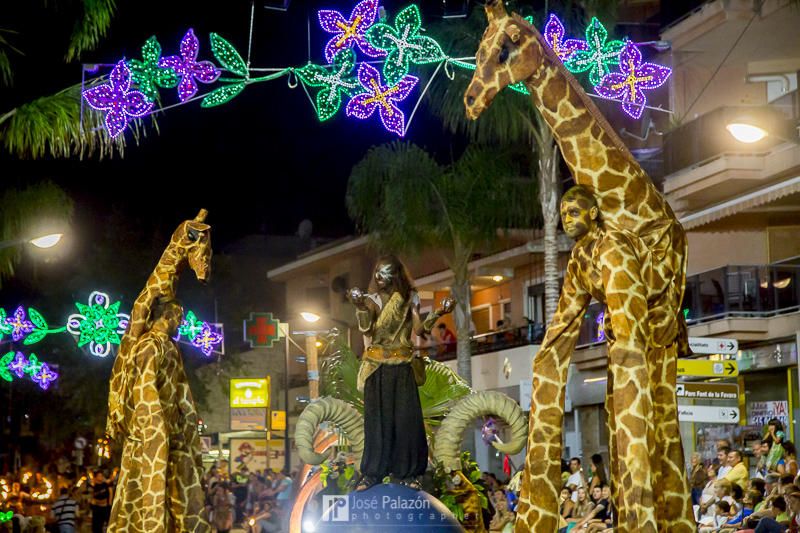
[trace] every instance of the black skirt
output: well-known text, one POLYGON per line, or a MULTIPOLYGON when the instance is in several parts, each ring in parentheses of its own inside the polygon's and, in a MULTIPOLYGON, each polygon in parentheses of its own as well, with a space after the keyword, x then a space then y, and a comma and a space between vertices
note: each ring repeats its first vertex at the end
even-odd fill
POLYGON ((427 467, 428 449, 418 391, 411 364, 389 365, 383 364, 366 379, 364 394, 365 445, 361 465, 361 473, 379 479, 391 474, 400 479, 424 474, 427 467))

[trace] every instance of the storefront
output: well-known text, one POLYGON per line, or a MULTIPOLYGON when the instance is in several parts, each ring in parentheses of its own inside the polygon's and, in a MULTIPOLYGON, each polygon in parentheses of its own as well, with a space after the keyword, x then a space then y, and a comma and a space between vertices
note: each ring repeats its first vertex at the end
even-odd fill
MULTIPOLYGON (((716 442, 726 438, 734 448, 743 450, 746 457, 752 457, 753 445, 760 440, 767 421, 776 418, 783 423, 788 438, 797 443, 800 438, 800 399, 798 395, 798 359, 796 338, 771 341, 742 347, 734 356, 710 356, 712 360, 727 361, 737 361, 739 377, 728 379, 679 379, 679 382, 705 384, 733 384, 738 387, 738 397, 692 399, 679 397, 679 406, 706 407, 719 407, 722 413, 731 413, 738 408, 738 415, 734 422, 730 419, 717 421, 681 421, 680 425, 687 464, 693 452, 699 452, 705 462, 710 462, 716 455, 716 442)), ((690 409, 684 409, 684 414, 690 409)))

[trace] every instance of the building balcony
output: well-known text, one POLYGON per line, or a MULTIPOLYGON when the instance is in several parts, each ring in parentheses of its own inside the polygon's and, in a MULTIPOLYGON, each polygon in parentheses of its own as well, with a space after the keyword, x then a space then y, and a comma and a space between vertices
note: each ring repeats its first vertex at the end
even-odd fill
POLYGON ((689 325, 727 318, 743 318, 768 317, 789 313, 800 310, 800 266, 791 264, 753 266, 731 265, 687 277, 684 301, 684 313, 689 325))
MULTIPOLYGON (((680 213, 692 211, 730 199, 786 178, 787 174, 800 170, 800 145, 796 144, 797 133, 791 128, 797 114, 795 105, 788 106, 789 111, 780 111, 775 105, 755 107, 721 107, 683 125, 666 134, 664 141, 664 162, 665 168, 664 193, 675 210, 680 213), (739 142, 726 130, 726 125, 738 121, 745 121, 758 124, 771 133, 761 140, 750 144, 739 142)), ((790 97, 797 99, 796 91, 790 97)))

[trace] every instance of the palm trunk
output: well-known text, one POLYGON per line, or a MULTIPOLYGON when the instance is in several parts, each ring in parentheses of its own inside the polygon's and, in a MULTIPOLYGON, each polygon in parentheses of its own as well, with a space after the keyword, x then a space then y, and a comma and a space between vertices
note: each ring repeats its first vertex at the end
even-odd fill
POLYGON ((535 113, 538 130, 537 141, 538 146, 540 182, 539 194, 544 226, 544 275, 545 297, 545 324, 549 324, 556 311, 559 297, 559 275, 557 229, 559 221, 558 195, 559 189, 558 148, 554 140, 551 130, 539 113, 535 113))
POLYGON ((452 295, 456 301, 454 314, 457 342, 457 373, 470 385, 472 384, 470 327, 471 321, 471 292, 468 268, 468 259, 457 260, 453 266, 454 280, 451 290, 452 295))

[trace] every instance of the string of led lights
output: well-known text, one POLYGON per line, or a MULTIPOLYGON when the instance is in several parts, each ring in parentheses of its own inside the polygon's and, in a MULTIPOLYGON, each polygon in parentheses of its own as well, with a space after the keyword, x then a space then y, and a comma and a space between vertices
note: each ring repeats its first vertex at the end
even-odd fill
MULTIPOLYGON (((106 357, 112 350, 112 346, 119 346, 130 319, 128 314, 119 312, 121 301, 112 302, 108 295, 99 291, 94 291, 90 295, 86 304, 74 302, 78 312, 70 315, 65 326, 51 329, 41 313, 34 308, 18 306, 13 314, 9 316, 4 309, 0 307, 0 342, 6 336, 16 343, 21 342, 26 346, 38 343, 48 335, 66 332, 74 337, 79 348, 87 346, 90 353, 98 357, 106 357)), ((198 319, 194 312, 190 310, 186 313, 174 339, 178 342, 182 339, 199 349, 208 357, 224 340, 224 334, 221 329, 221 325, 213 324, 198 319)))
MULTIPOLYGON (((155 36, 148 38, 141 50, 141 59, 121 60, 114 64, 108 77, 98 76, 83 92, 83 98, 93 109, 106 112, 105 127, 110 136, 115 137, 124 131, 129 121, 199 100, 204 109, 229 103, 249 85, 275 80, 287 75, 290 89, 301 83, 320 122, 330 120, 344 107, 346 116, 366 120, 377 113, 385 129, 402 137, 406 134, 412 117, 442 65, 448 77, 452 79, 451 67, 475 70, 474 59, 449 57, 434 38, 425 35, 419 6, 412 4, 399 11, 392 21, 379 17, 379 0, 363 0, 355 5, 349 17, 336 10, 321 10, 316 14, 320 28, 330 36, 323 50, 325 64, 309 63, 302 67, 250 68, 253 25, 252 12, 246 62, 231 43, 216 33, 210 33, 210 50, 217 63, 198 59, 201 44, 190 28, 181 41, 178 55, 162 56, 162 48, 155 36), (411 73, 413 66, 438 65, 418 98, 408 122, 401 105, 419 85, 419 77, 411 73), (177 103, 160 106, 162 91, 177 89, 177 103), (199 84, 220 84, 207 92, 199 94, 199 84), (254 78, 250 73, 270 73, 254 78)), ((542 36, 569 71, 576 74, 587 73, 596 96, 621 103, 623 111, 633 118, 640 118, 644 109, 671 112, 648 104, 645 92, 661 86, 672 72, 668 67, 642 61, 641 51, 631 40, 608 40, 608 30, 594 17, 584 31, 584 39, 567 38, 564 25, 556 15, 550 14, 542 36)), ((509 87, 514 91, 530 94, 522 82, 509 87)))

